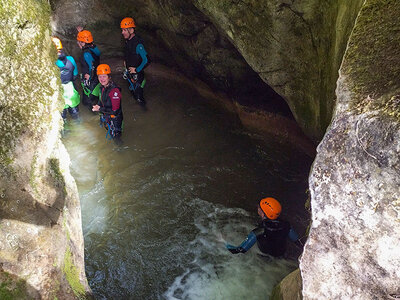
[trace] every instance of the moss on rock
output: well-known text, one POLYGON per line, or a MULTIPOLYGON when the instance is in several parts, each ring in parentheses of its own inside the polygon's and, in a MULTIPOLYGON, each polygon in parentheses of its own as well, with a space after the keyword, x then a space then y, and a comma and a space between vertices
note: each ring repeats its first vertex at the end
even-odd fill
POLYGON ((357 25, 353 32, 344 61, 341 73, 350 79, 350 88, 357 102, 370 97, 376 99, 397 87, 400 76, 400 25, 398 21, 400 8, 400 2, 395 0, 375 0, 366 2, 357 21, 357 25))
POLYGON ((64 259, 64 263, 63 270, 67 280, 76 297, 78 297, 78 299, 86 299, 86 291, 80 280, 79 274, 79 270, 78 269, 73 262, 70 248, 68 247, 65 254, 64 259))
POLYGON ((0 0, 0 90, 0 195, 2 203, 0 210, 1 218, 0 239, 7 242, 7 236, 13 238, 8 242, 0 243, 1 262, 0 285, 0 299, 71 299, 82 298, 89 290, 84 275, 83 246, 79 202, 75 183, 69 173, 69 157, 59 139, 61 120, 60 111, 63 105, 59 70, 55 65, 56 51, 50 37, 50 18, 51 12, 48 0, 24 0, 18 1, 0 0), (61 225, 63 218, 67 219, 67 232, 61 225), (76 283, 76 278, 81 278, 80 284, 76 283), (73 295, 71 288, 78 296, 73 295))
POLYGON ((300 260, 303 282, 303 296, 308 299, 391 299, 399 295, 399 253, 400 243, 398 238, 400 230, 399 188, 400 184, 400 73, 399 26, 397 22, 400 16, 400 2, 393 0, 365 0, 350 38, 338 81, 337 93, 338 101, 333 120, 319 148, 309 179, 311 193, 312 224, 305 250, 300 260))
POLYGON ((0 299, 5 300, 26 299, 26 300, 34 298, 29 295, 25 281, 14 276, 8 273, 9 272, 0 271, 0 299))
POLYGON ((270 296, 270 300, 302 300, 302 294, 301 292, 302 288, 302 282, 300 270, 297 269, 291 273, 284 278, 280 283, 275 286, 270 296))
POLYGON ((47 1, 22 1, 18 2, 7 0, 2 0, 0 8, 0 68, 2 72, 0 76, 0 131, 4 134, 0 135, 0 164, 5 168, 10 166, 9 161, 13 160, 11 152, 22 133, 30 132, 37 134, 39 128, 49 124, 51 112, 51 102, 57 101, 57 80, 56 71, 51 53, 55 56, 55 52, 50 42, 49 31, 50 8, 47 1))

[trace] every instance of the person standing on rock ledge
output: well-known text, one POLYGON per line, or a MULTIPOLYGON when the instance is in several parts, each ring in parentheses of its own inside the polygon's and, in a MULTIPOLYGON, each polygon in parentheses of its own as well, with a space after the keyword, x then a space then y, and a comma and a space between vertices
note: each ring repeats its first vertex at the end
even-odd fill
POLYGON ((124 78, 129 82, 129 89, 138 103, 143 106, 146 104, 143 90, 146 82, 144 74, 144 69, 149 65, 149 59, 147 53, 143 44, 143 40, 136 34, 135 30, 136 26, 133 18, 127 17, 122 20, 120 25, 122 33, 126 43, 125 46, 125 50, 124 63, 126 70, 124 74, 124 78))
POLYGON ((96 112, 100 112, 100 121, 107 131, 106 138, 113 139, 117 145, 120 145, 122 142, 120 138, 122 133, 122 126, 123 116, 121 104, 121 91, 119 87, 112 81, 111 76, 111 70, 108 64, 100 64, 97 68, 98 79, 101 85, 100 91, 100 95, 99 100, 97 104, 93 106, 92 111, 96 112))
POLYGON ((101 52, 93 42, 93 37, 90 31, 86 30, 80 30, 77 35, 77 41, 78 45, 82 51, 82 54, 80 58, 81 70, 81 79, 83 91, 82 99, 83 104, 87 106, 90 110, 94 102, 97 101, 93 98, 98 96, 100 86, 98 79, 96 75, 96 69, 100 62, 100 56, 101 52))
POLYGON ((298 235, 290 226, 289 222, 279 219, 281 211, 281 205, 276 199, 269 197, 261 200, 258 206, 258 213, 262 220, 256 228, 252 230, 245 240, 240 245, 236 247, 226 243, 226 247, 232 254, 243 253, 247 252, 257 241, 260 251, 275 257, 280 257, 284 255, 286 251, 286 242, 287 238, 296 243, 297 246, 301 247, 303 246, 299 239, 298 235))

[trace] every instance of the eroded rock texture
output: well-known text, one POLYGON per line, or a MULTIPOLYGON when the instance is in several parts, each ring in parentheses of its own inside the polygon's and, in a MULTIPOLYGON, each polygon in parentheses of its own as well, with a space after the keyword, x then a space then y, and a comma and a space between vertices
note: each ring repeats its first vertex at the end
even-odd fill
POLYGON ((337 91, 338 102, 333 121, 319 147, 310 178, 310 187, 312 198, 312 225, 310 234, 300 265, 303 281, 303 295, 305 299, 396 299, 400 294, 400 121, 400 51, 398 45, 400 40, 399 29, 397 22, 400 6, 398 1, 367 0, 360 13, 341 68, 337 91))
POLYGON ((84 25, 94 32, 96 41, 110 55, 121 54, 121 40, 119 32, 119 21, 126 16, 133 16, 137 22, 139 31, 146 39, 153 57, 171 66, 178 68, 189 76, 198 77, 220 90, 226 91, 232 97, 241 104, 286 114, 286 108, 280 102, 286 101, 296 120, 305 133, 316 141, 321 138, 331 119, 335 98, 335 87, 339 68, 348 38, 363 0, 348 1, 344 0, 336 1, 321 0, 285 1, 280 0, 244 1, 223 0, 219 1, 198 0, 188 1, 181 0, 89 1, 70 1, 58 0, 53 3, 55 14, 53 28, 65 37, 73 40, 76 34, 75 25, 84 25), (282 97, 277 97, 270 87, 282 97))
POLYGON ((47 1, 12 1, 0 0, 0 7, 0 105, 0 263, 1 299, 74 299, 86 297, 88 289, 84 271, 83 248, 83 241, 79 200, 75 183, 69 172, 69 156, 60 140, 60 129, 62 124, 60 113, 62 102, 59 98, 60 83, 55 65, 56 55, 54 47, 51 43, 49 25, 51 11, 47 1))
MULTIPOLYGON (((398 15, 400 4, 397 0, 366 0, 238 1, 178 0, 96 1, 52 1, 52 12, 46 1, 30 0, 12 1, 0 0, 0 154, 1 162, 0 279, 2 283, 2 293, 17 298, 71 299, 86 296, 88 290, 83 269, 83 248, 79 207, 75 184, 69 174, 68 157, 59 139, 61 101, 58 95, 57 71, 54 66, 55 52, 49 38, 49 20, 52 13, 52 26, 62 38, 71 53, 77 51, 75 26, 83 25, 94 33, 96 42, 108 56, 121 55, 122 43, 118 22, 125 16, 135 16, 141 33, 146 39, 154 59, 181 70, 193 78, 199 78, 232 95, 239 104, 260 109, 276 107, 278 113, 284 113, 284 108, 263 103, 272 97, 257 97, 271 93, 266 84, 272 87, 289 105, 294 116, 305 132, 316 141, 321 137, 333 114, 334 118, 321 144, 310 178, 313 218, 310 236, 300 265, 304 299, 389 299, 399 294, 400 271, 399 132, 400 56, 398 15), (349 42, 348 38, 362 6, 361 12, 349 42), (338 69, 342 63, 339 81, 335 96, 338 69)), ((247 116, 250 124, 255 119, 247 116)))

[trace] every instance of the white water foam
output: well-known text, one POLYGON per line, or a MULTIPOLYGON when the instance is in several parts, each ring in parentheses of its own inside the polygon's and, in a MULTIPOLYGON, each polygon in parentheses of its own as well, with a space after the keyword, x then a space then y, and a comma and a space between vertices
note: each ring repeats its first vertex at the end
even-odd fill
POLYGON ((233 244, 238 245, 255 226, 252 223, 252 219, 246 211, 239 209, 225 208, 196 198, 193 203, 199 213, 195 216, 195 224, 199 231, 188 250, 195 258, 190 265, 181 275, 176 277, 173 283, 164 294, 162 298, 171 300, 182 299, 262 299, 268 299, 273 287, 285 276, 297 267, 296 262, 283 259, 278 259, 267 256, 262 256, 256 245, 245 254, 231 254, 225 247, 226 241, 233 244))

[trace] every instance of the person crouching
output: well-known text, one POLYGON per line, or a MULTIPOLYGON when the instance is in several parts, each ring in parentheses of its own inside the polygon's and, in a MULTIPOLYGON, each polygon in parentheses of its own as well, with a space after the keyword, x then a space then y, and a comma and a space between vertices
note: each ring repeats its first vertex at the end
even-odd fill
POLYGON ((107 131, 106 138, 110 139, 114 139, 117 144, 121 142, 120 138, 122 133, 122 126, 123 116, 121 104, 121 91, 119 87, 112 81, 111 76, 111 70, 108 64, 100 64, 97 68, 97 73, 98 79, 101 85, 100 91, 99 100, 97 104, 93 106, 92 111, 96 112, 100 112, 100 121, 107 131))

